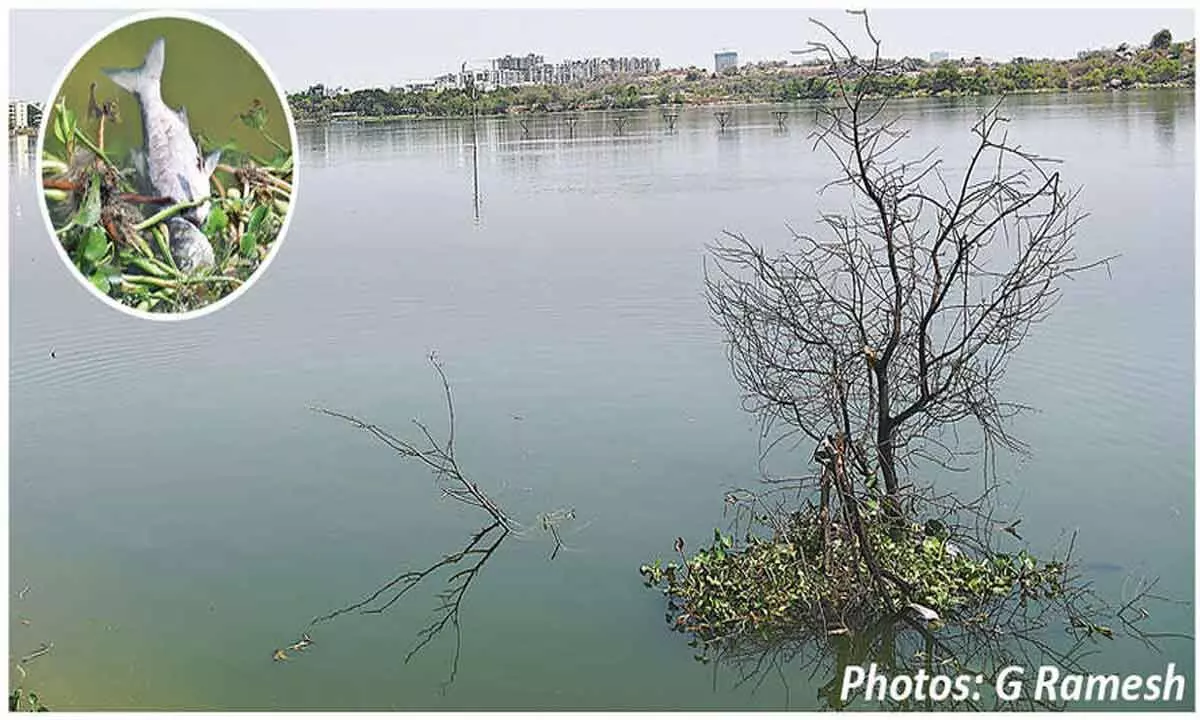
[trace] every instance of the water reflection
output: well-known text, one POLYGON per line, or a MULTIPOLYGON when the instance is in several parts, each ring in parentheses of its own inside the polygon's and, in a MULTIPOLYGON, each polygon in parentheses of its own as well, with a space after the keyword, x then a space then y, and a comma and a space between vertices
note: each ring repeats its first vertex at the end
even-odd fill
MULTIPOLYGON (((448 421, 446 438, 438 440, 424 422, 413 420, 418 430, 414 441, 402 438, 379 426, 334 410, 313 408, 316 412, 348 423, 358 429, 363 430, 404 459, 413 461, 431 471, 440 493, 446 498, 481 511, 489 518, 483 527, 467 536, 461 547, 421 570, 407 570, 399 573, 362 599, 315 618, 309 626, 321 624, 351 613, 374 615, 383 614, 412 590, 431 578, 442 574, 445 579, 432 620, 417 632, 417 640, 404 659, 405 664, 444 632, 452 632, 454 647, 450 668, 442 686, 444 693, 457 677, 462 645, 461 612, 471 587, 505 541, 524 532, 524 527, 497 504, 487 492, 465 474, 458 464, 455 441, 455 408, 449 382, 436 355, 429 358, 441 382, 448 421)), ((557 526, 575 517, 574 510, 539 514, 538 525, 552 536, 555 547, 549 559, 554 559, 563 545, 557 526)), ((276 649, 276 660, 286 659, 285 650, 276 649)), ((312 644, 306 632, 302 640, 312 644)))
POLYGON ((16 169, 18 177, 25 177, 31 173, 35 148, 35 144, 32 137, 27 135, 18 135, 10 137, 10 166, 16 169))
POLYGON ((1161 148, 1165 150, 1173 150, 1176 143, 1177 126, 1181 121, 1191 125, 1194 105, 1191 97, 1184 93, 1164 91, 1150 94, 1149 103, 1153 118, 1156 138, 1161 148))

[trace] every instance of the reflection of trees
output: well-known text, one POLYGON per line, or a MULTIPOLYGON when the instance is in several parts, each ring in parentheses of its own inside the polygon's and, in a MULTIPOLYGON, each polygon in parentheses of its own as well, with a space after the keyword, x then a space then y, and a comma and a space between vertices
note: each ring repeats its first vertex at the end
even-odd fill
POLYGON ((297 125, 296 130, 298 142, 304 151, 304 162, 321 168, 328 164, 329 152, 330 127, 327 122, 314 124, 297 125))
POLYGON ((1173 150, 1175 146, 1176 127, 1182 98, 1180 94, 1172 91, 1157 91, 1148 94, 1153 115, 1156 137, 1164 150, 1173 150))

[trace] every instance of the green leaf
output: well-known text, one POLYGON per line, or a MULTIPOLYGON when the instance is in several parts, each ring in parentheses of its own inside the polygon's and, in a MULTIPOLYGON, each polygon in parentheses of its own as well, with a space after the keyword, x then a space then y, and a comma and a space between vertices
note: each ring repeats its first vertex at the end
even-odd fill
POLYGON ((92 227, 88 232, 83 241, 82 252, 84 258, 94 263, 104 256, 108 252, 109 242, 106 234, 100 227, 92 227))
POLYGON ((242 237, 240 243, 240 249, 242 254, 247 257, 252 257, 256 251, 257 245, 257 236, 252 232, 247 232, 242 237))
POLYGON ((99 221, 101 212, 100 189, 100 181, 94 174, 90 179, 87 192, 83 203, 72 221, 76 225, 86 228, 94 226, 99 221))
POLYGON ((247 233, 256 233, 259 227, 262 223, 267 214, 268 210, 267 206, 263 205, 257 207, 252 213, 247 225, 247 233))
POLYGON ((63 108, 60 106, 54 113, 53 131, 56 138, 61 144, 65 145, 67 137, 64 122, 64 117, 63 108))
POLYGON ((248 109, 247 111, 238 115, 244 124, 253 129, 260 130, 265 126, 267 114, 266 108, 259 100, 255 100, 248 109))
POLYGON ((203 230, 205 235, 212 237, 224 231, 228 225, 228 217, 224 210, 218 205, 214 205, 211 210, 206 222, 203 230))
POLYGON ((94 286, 104 294, 108 294, 111 288, 109 281, 108 275, 101 271, 97 271, 90 276, 90 280, 94 286))

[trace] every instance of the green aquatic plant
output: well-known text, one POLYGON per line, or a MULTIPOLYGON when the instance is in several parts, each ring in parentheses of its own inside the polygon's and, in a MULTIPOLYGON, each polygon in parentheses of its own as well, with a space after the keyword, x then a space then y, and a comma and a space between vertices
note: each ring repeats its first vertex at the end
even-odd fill
POLYGON ((293 188, 293 156, 290 150, 265 133, 266 108, 258 101, 240 118, 245 125, 257 130, 277 152, 269 160, 241 150, 233 142, 218 146, 201 135, 201 148, 205 153, 221 147, 223 161, 213 174, 209 213, 199 230, 213 248, 213 262, 190 268, 171 252, 172 228, 191 229, 172 219, 204 201, 173 203, 170 199, 140 194, 135 185, 136 170, 132 152, 120 163, 103 148, 103 128, 111 113, 88 113, 96 125, 97 140, 81 125, 78 114, 61 98, 47 118, 56 148, 47 147, 43 156, 43 188, 58 239, 73 264, 100 292, 129 307, 150 313, 178 313, 201 308, 222 298, 245 283, 268 257, 289 212, 293 188))
POLYGON ((30 711, 35 712, 44 712, 49 711, 49 708, 43 705, 38 694, 33 691, 28 691, 21 687, 17 687, 10 692, 8 712, 30 711))
MULTIPOLYGON (((926 521, 891 522, 880 503, 864 503, 860 516, 866 532, 860 537, 846 520, 827 522, 819 506, 811 504, 789 514, 782 524, 764 510, 762 499, 743 492, 733 500, 739 518, 731 531, 714 530, 712 540, 688 556, 682 537, 674 545, 680 561, 656 560, 639 568, 647 587, 658 588, 666 597, 669 628, 689 636, 696 660, 735 668, 737 685, 775 673, 785 685, 792 674, 828 674, 817 695, 825 706, 837 709, 850 705, 841 695, 846 668, 874 663, 891 673, 964 674, 991 679, 1005 666, 1051 664, 1077 673, 1086 671, 1081 662, 1101 643, 1121 636, 1154 647, 1154 639, 1179 636, 1144 631, 1154 583, 1140 583, 1118 608, 1096 595, 1071 560, 1074 540, 1062 556, 1043 560, 1025 549, 1003 551, 982 543, 964 526, 932 516, 937 509, 925 506, 926 521), (877 563, 872 569, 862 550, 864 536, 877 563), (884 585, 874 581, 876 573, 893 579, 884 585)), ((1045 704, 1027 697, 1009 701, 986 695, 937 703, 937 709, 1026 708, 1045 704)), ((886 701, 881 705, 891 709, 934 708, 886 701)))
POLYGON ((1062 560, 1041 561, 1024 550, 1013 553, 998 552, 976 556, 962 550, 946 535, 935 532, 940 522, 910 523, 900 528, 886 523, 878 506, 862 515, 883 571, 906 580, 907 590, 883 598, 871 591, 874 585, 853 533, 843 524, 836 525, 828 543, 816 507, 793 513, 788 529, 768 537, 748 532, 739 543, 733 536, 714 529, 713 541, 681 563, 658 561, 640 568, 647 585, 661 587, 668 599, 674 629, 693 634, 703 644, 750 636, 765 640, 811 628, 824 635, 865 627, 903 608, 936 625, 952 622, 980 626, 992 621, 991 604, 1014 596, 1020 602, 1061 597, 1065 591, 1067 566, 1062 560))

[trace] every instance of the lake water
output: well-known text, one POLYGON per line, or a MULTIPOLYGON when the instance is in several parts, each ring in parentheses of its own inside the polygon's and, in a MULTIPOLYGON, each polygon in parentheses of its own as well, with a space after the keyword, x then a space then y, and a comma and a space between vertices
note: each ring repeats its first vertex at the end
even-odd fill
MULTIPOLYGON (((701 292, 703 247, 726 228, 775 244, 793 227, 811 227, 832 165, 808 141, 812 112, 797 106, 780 132, 767 108, 738 108, 722 134, 710 110, 688 109, 670 134, 656 112, 633 116, 618 137, 613 116, 585 115, 573 134, 558 119, 535 120, 526 133, 511 119, 480 119, 480 218, 473 218, 470 130, 461 120, 302 126, 295 218, 277 257, 263 278, 230 307, 185 323, 154 323, 125 316, 97 302, 61 263, 42 224, 31 171, 14 157, 11 187, 10 654, 16 658, 51 640, 54 651, 29 663, 26 682, 53 708, 751 708, 817 708, 816 681, 803 674, 734 689, 731 674, 695 662, 683 636, 667 631, 662 596, 642 586, 637 567, 670 554, 677 534, 696 547, 723 525, 722 495, 756 478, 757 443, 701 292), (573 506, 578 520, 563 529, 567 549, 550 562, 553 541, 535 529, 501 547, 464 600, 458 681, 441 694, 455 643, 446 633, 406 664, 403 660, 436 603, 437 579, 378 616, 344 616, 312 629, 313 649, 276 664, 271 651, 295 640, 313 617, 356 600, 400 572, 429 566, 485 524, 480 512, 442 500, 426 471, 405 463, 360 431, 306 409, 325 404, 409 434, 417 417, 439 432, 446 420, 428 352, 437 351, 455 391, 459 461, 511 514, 532 526, 538 513, 573 506)), ((1077 240, 1082 255, 1121 254, 1112 267, 1069 283, 1056 313, 1021 347, 1004 392, 1041 409, 1015 426, 1035 455, 1009 467, 1005 496, 1034 550, 1060 549, 1071 531, 1100 591, 1116 601, 1130 577, 1159 577, 1158 593, 1191 602, 1194 581, 1193 358, 1194 95, 1156 92, 1012 98, 1007 106, 1017 141, 1057 158, 1090 214, 1077 240)), ((955 168, 980 102, 905 102, 916 154, 939 144, 955 168)), ((1193 642, 1163 639, 1161 655, 1129 642, 1102 643, 1087 666, 1097 672, 1161 672, 1170 661, 1192 681, 1193 642)), ((1191 633, 1191 605, 1153 604, 1152 630, 1191 633)), ((944 481, 964 492, 980 487, 977 474, 944 481)))

